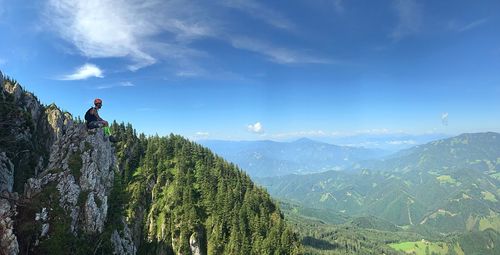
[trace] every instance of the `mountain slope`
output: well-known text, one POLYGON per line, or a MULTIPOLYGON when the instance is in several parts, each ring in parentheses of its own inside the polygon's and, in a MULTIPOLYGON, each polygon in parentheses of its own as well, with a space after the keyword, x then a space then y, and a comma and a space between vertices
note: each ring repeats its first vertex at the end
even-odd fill
POLYGON ((298 250, 293 232, 287 228, 280 211, 264 190, 254 185, 248 176, 231 164, 216 156, 207 149, 186 140, 181 137, 172 135, 168 137, 154 137, 150 138, 141 163, 127 188, 130 199, 126 206, 128 222, 136 229, 141 227, 133 224, 142 223, 143 230, 140 236, 147 237, 139 248, 140 253, 149 254, 162 250, 177 254, 190 253, 192 243, 199 243, 202 254, 274 254, 296 254, 298 250))
POLYGON ((373 161, 360 164, 360 167, 375 170, 400 171, 425 170, 457 168, 462 168, 475 169, 483 171, 498 172, 500 169, 500 134, 492 132, 487 132, 483 133, 476 133, 464 134, 454 137, 435 141, 399 152, 388 157, 384 160, 373 161))
POLYGON ((257 177, 261 177, 285 175, 295 173, 311 173, 339 169, 349 166, 358 161, 375 158, 385 155, 386 152, 375 149, 369 149, 334 145, 315 141, 303 138, 293 142, 255 141, 201 141, 201 143, 228 160, 235 163, 247 172, 250 176, 257 177))
POLYGON ((115 124, 110 128, 120 141, 113 146, 100 129, 88 131, 83 123, 73 119, 69 113, 63 112, 54 105, 46 106, 40 104, 32 94, 24 91, 16 81, 9 78, 3 81, 0 93, 0 142, 0 253, 11 254, 237 254, 300 254, 300 247, 296 236, 286 224, 280 210, 270 198, 266 191, 254 185, 250 178, 235 166, 216 156, 208 150, 179 136, 159 137, 148 137, 136 134, 131 125, 115 124))
POLYGON ((74 120, 69 113, 63 112, 54 105, 46 106, 40 104, 34 95, 23 90, 19 84, 8 77, 1 86, 0 97, 0 125, 2 125, 0 136, 0 153, 2 157, 0 187, 1 196, 0 225, 1 251, 7 254, 28 253, 45 254, 92 253, 94 245, 90 245, 106 235, 106 220, 110 208, 108 203, 114 183, 114 157, 111 145, 104 137, 102 130, 89 134, 84 125, 74 120))
POLYGON ((273 196, 303 204, 308 207, 334 210, 350 215, 374 215, 398 225, 410 227, 424 233, 433 232, 476 231, 485 229, 489 226, 498 230, 500 217, 500 183, 498 172, 500 165, 500 134, 494 133, 463 134, 456 137, 433 142, 410 149, 394 155, 387 159, 366 164, 356 172, 329 171, 324 173, 298 176, 294 175, 289 176, 258 179, 258 182, 265 186, 273 196), (379 171, 367 170, 370 166, 379 171))

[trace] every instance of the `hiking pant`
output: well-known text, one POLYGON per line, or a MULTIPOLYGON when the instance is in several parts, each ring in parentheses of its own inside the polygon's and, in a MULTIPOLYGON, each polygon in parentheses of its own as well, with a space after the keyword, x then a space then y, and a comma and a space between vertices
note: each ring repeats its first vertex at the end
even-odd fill
POLYGON ((106 122, 104 121, 92 121, 87 123, 87 128, 90 129, 100 128, 105 126, 106 124, 106 122))

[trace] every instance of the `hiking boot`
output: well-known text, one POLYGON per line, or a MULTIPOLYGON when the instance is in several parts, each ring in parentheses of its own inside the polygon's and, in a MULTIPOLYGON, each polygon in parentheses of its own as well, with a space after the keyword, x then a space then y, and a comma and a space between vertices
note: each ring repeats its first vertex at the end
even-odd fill
POLYGON ((119 140, 112 135, 111 134, 108 138, 111 143, 115 143, 119 141, 119 140))

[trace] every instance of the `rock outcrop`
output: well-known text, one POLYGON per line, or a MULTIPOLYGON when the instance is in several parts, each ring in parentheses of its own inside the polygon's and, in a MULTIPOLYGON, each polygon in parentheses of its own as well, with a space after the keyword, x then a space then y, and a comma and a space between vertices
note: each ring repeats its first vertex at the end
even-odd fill
POLYGON ((3 192, 3 191, 12 192, 13 185, 14 181, 14 166, 10 160, 7 156, 5 152, 0 152, 0 191, 3 192))
MULTIPOLYGON (((2 147, 0 143, 0 253, 9 255, 14 254, 18 254, 19 250, 19 245, 14 230, 14 219, 17 214, 16 207, 16 202, 18 199, 18 194, 13 193, 14 179, 14 172, 15 170, 14 165, 6 152, 2 150, 2 147)), ((0 94, 3 102, 4 96, 3 92, 4 90, 4 78, 2 73, 0 71, 0 84, 2 89, 0 94)), ((1 143, 7 142, 0 139, 1 143)))
POLYGON ((2 251, 6 254, 17 254, 19 250, 17 239, 14 233, 14 225, 13 218, 16 214, 16 207, 15 202, 17 199, 17 194, 12 193, 13 182, 14 166, 4 152, 0 152, 0 251, 2 251))
MULTIPOLYGON (((1 100, 16 109, 3 117, 9 126, 4 129, 9 132, 3 135, 9 139, 10 144, 26 144, 27 150, 11 152, 11 147, 0 145, 0 254, 17 254, 21 251, 28 249, 28 253, 37 253, 37 248, 59 235, 72 235, 76 237, 85 235, 94 236, 101 234, 105 229, 108 211, 108 201, 113 185, 114 176, 117 169, 114 151, 108 139, 101 130, 88 131, 83 123, 76 122, 70 114, 62 111, 56 105, 42 106, 32 93, 25 92, 19 84, 4 80, 0 72, 1 100), (16 156, 26 152, 25 160, 14 162, 9 158, 9 153, 16 156), (67 230, 60 231, 63 219, 68 219, 69 225, 67 230), (17 185, 20 191, 24 190, 20 196, 12 189, 17 185), (25 232, 32 228, 36 229, 35 233, 25 232), (16 206, 22 199, 23 207, 16 206), (26 239, 26 235, 32 236, 26 239)), ((109 242, 115 245, 115 254, 135 254, 136 250, 129 228, 125 225, 124 229, 114 230, 109 242)))
POLYGON ((137 249, 136 246, 133 241, 131 231, 127 225, 124 219, 122 217, 122 223, 124 227, 122 231, 114 230, 112 234, 111 239, 114 249, 114 254, 118 254, 131 255, 136 254, 137 249))
POLYGON ((76 234, 79 229, 87 233, 99 233, 103 230, 107 214, 108 205, 107 200, 113 184, 114 172, 114 158, 113 151, 109 142, 101 130, 93 134, 89 134, 83 124, 74 124, 67 115, 55 113, 47 116, 60 116, 49 121, 49 123, 59 123, 52 126, 56 139, 52 147, 48 167, 37 177, 29 179, 25 188, 25 197, 32 198, 45 189, 43 188, 51 183, 55 183, 60 196, 59 205, 71 216, 71 231, 76 234))
POLYGON ((200 247, 200 243, 197 233, 193 233, 190 237, 189 241, 190 249, 193 255, 202 255, 201 249, 200 247))
POLYGON ((14 204, 8 199, 4 199, 3 196, 0 200, 0 250, 5 254, 11 255, 12 254, 17 254, 19 251, 19 246, 17 240, 17 238, 14 233, 14 224, 13 217, 15 217, 16 212, 16 208, 14 204))

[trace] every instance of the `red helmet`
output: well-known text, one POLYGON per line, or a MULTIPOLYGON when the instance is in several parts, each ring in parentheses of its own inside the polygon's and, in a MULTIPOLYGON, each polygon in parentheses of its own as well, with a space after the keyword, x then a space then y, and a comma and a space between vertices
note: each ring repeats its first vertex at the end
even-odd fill
POLYGON ((94 100, 94 104, 97 105, 98 104, 102 104, 102 100, 98 98, 94 100))

